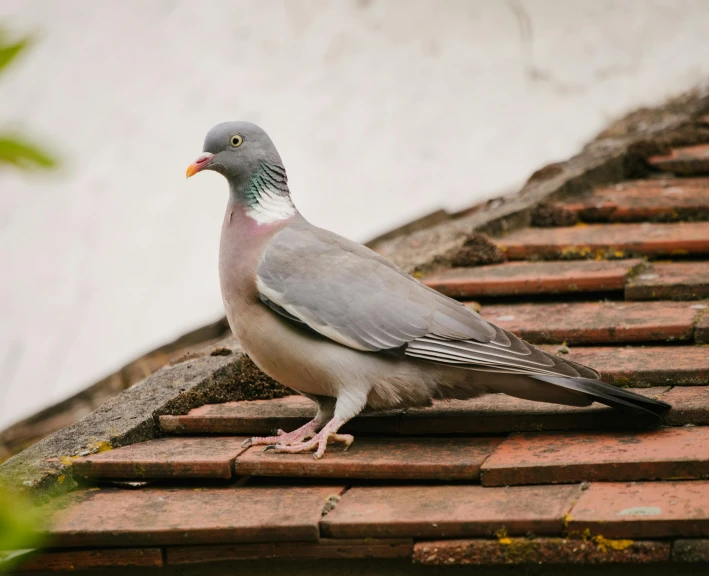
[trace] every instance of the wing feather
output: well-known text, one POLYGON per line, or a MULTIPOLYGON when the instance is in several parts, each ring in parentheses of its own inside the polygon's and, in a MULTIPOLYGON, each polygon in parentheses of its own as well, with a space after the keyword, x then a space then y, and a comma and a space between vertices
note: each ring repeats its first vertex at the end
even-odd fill
POLYGON ((365 247, 303 222, 288 226, 276 234, 269 244, 257 268, 257 286, 261 296, 321 334, 342 344, 359 350, 376 351, 398 348, 416 339, 430 334, 452 339, 471 339, 481 342, 489 342, 495 338, 497 331, 476 313, 458 302, 430 289, 365 247))
POLYGON ((381 352, 401 349, 406 356, 477 370, 515 374, 534 374, 599 379, 598 373, 592 369, 543 352, 503 329, 488 322, 468 307, 427 287, 366 247, 310 225, 305 220, 297 220, 275 235, 267 247, 257 268, 257 287, 262 301, 277 313, 343 345, 362 351, 381 352))

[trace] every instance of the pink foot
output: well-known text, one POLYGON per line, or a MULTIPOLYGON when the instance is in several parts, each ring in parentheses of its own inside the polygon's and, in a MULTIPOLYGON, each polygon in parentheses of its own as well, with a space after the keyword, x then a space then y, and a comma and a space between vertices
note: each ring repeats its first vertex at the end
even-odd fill
POLYGON ((242 444, 243 447, 261 445, 274 445, 274 444, 286 446, 302 442, 314 436, 319 426, 317 421, 314 419, 303 426, 289 433, 287 433, 280 429, 276 431, 277 436, 259 437, 247 438, 242 444))
POLYGON ((301 453, 310 451, 316 449, 313 455, 314 459, 320 459, 324 454, 329 441, 337 442, 341 442, 345 444, 345 450, 347 450, 354 440, 354 436, 347 434, 338 434, 337 431, 345 422, 332 419, 319 433, 315 434, 309 441, 295 443, 288 445, 277 443, 266 448, 266 450, 271 449, 278 453, 301 453))

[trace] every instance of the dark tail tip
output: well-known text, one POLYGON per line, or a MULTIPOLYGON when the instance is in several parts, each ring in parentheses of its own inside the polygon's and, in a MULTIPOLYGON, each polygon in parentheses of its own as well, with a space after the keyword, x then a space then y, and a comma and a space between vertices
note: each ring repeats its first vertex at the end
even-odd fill
POLYGON ((585 394, 598 402, 616 409, 647 414, 651 414, 657 418, 672 408, 668 403, 643 396, 639 394, 600 381, 583 378, 568 378, 538 374, 529 376, 541 381, 585 394))

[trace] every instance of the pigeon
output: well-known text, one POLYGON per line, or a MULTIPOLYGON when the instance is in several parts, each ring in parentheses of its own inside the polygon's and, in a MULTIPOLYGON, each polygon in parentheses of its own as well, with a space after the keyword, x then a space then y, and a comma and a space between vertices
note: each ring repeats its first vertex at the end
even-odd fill
POLYGON ((313 420, 291 432, 277 431, 273 436, 249 438, 245 445, 262 445, 281 453, 313 452, 316 459, 322 458, 329 442, 342 442, 347 450, 355 438, 339 432, 342 426, 363 411, 429 406, 433 400, 468 399, 492 392, 529 400, 573 406, 587 406, 596 401, 610 407, 659 416, 669 405, 602 382, 596 370, 542 351, 488 321, 463 304, 433 290, 367 247, 309 223, 297 210, 291 198, 286 169, 267 132, 249 122, 226 122, 213 127, 206 136, 202 154, 187 168, 187 178, 207 169, 223 175, 229 183, 229 198, 221 232, 219 270, 222 297, 230 328, 254 363, 271 378, 317 402, 318 410, 313 420))

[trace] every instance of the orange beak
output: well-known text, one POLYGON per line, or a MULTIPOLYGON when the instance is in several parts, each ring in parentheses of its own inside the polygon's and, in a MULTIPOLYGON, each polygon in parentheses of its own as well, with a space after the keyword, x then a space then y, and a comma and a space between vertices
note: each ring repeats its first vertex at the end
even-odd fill
POLYGON ((193 163, 189 165, 186 171, 186 177, 188 178, 208 167, 211 161, 214 156, 215 155, 211 153, 205 152, 198 157, 193 163))

